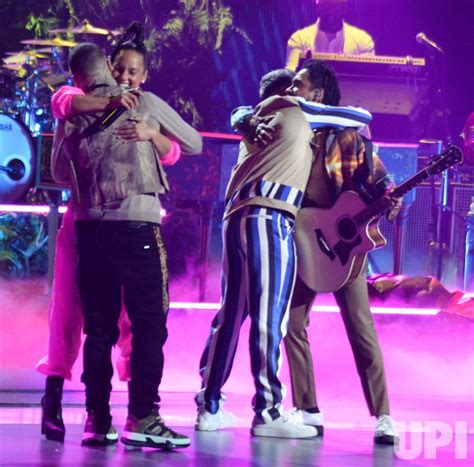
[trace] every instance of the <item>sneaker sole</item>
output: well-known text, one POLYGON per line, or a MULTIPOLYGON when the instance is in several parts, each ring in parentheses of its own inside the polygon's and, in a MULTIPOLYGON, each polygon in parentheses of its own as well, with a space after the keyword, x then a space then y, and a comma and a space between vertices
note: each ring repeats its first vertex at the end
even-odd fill
POLYGON ((317 429, 317 437, 323 437, 324 435, 324 426, 322 425, 310 425, 317 429))
POLYGON ((270 437, 274 438, 297 439, 307 439, 314 438, 318 436, 318 432, 315 434, 306 435, 291 433, 287 433, 277 430, 272 430, 267 427, 260 429, 256 427, 251 427, 251 435, 257 437, 270 437))
POLYGON ((220 420, 219 423, 212 424, 208 423, 205 419, 201 422, 197 420, 194 425, 195 430, 198 431, 209 432, 213 432, 222 429, 228 428, 233 426, 235 422, 235 418, 228 415, 227 420, 220 420))
POLYGON ((156 436, 130 432, 124 432, 121 438, 121 442, 126 445, 138 447, 147 447, 158 448, 168 450, 180 448, 184 448, 189 447, 191 443, 190 439, 173 439, 156 436))
POLYGON ((227 423, 216 425, 217 426, 210 425, 206 423, 205 425, 198 422, 196 422, 194 426, 194 427, 196 431, 207 432, 212 432, 231 427, 233 426, 233 423, 227 423))
POLYGON ((81 444, 84 446, 106 446, 118 443, 118 433, 103 435, 99 434, 95 434, 89 433, 90 434, 85 434, 82 440, 81 444))
POLYGON ((209 427, 209 425, 205 426, 202 425, 198 423, 195 423, 194 427, 195 429, 195 431, 206 432, 213 432, 218 430, 223 427, 218 426, 216 427, 209 427))
POLYGON ((399 438, 392 435, 384 435, 380 436, 375 436, 374 438, 374 442, 375 444, 392 446, 398 444, 399 440, 399 438))

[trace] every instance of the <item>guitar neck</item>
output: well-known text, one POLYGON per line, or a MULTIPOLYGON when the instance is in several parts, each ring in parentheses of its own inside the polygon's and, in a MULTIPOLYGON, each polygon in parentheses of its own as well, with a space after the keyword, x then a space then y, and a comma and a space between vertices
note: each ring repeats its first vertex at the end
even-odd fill
POLYGON ((430 172, 425 168, 404 182, 399 185, 393 190, 392 195, 394 197, 399 197, 403 196, 418 185, 425 180, 430 177, 430 172))
MULTIPOLYGON (((365 222, 384 213, 388 209, 390 208, 391 204, 390 200, 386 197, 381 197, 365 209, 355 216, 355 220, 358 225, 362 225, 365 222)), ((424 169, 419 172, 395 188, 391 193, 391 197, 396 198, 401 197, 417 186, 423 181, 431 175, 427 169, 424 169)))
POLYGON ((382 214, 390 208, 392 204, 391 198, 400 198, 418 185, 427 178, 433 175, 439 174, 451 167, 463 161, 463 155, 461 150, 457 147, 453 145, 449 145, 449 147, 432 162, 426 167, 396 187, 390 194, 390 196, 383 196, 353 217, 358 226, 382 214))

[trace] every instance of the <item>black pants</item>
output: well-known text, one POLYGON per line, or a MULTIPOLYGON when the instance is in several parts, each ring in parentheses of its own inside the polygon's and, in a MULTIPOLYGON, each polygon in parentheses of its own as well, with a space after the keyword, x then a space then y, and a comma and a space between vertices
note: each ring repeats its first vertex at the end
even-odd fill
POLYGON ((88 412, 108 413, 113 371, 111 360, 112 346, 116 344, 119 335, 118 320, 123 299, 132 327, 131 380, 129 386, 129 412, 138 418, 146 417, 150 412, 157 397, 158 387, 161 381, 164 361, 163 346, 167 337, 166 321, 168 301, 166 258, 159 226, 149 223, 118 221, 78 221, 76 225, 79 261, 78 270, 78 284, 84 311, 84 331, 86 335, 84 347, 84 368, 82 379, 86 387, 86 407, 88 412))

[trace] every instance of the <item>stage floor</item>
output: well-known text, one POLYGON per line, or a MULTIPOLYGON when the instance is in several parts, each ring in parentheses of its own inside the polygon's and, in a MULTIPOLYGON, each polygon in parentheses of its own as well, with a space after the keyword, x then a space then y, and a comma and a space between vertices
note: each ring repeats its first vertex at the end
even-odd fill
MULTIPOLYGON (((150 449, 130 449, 120 444, 105 448, 81 447, 80 442, 84 423, 83 394, 79 391, 66 391, 64 398, 64 417, 67 428, 65 443, 46 441, 40 434, 40 391, 6 391, 0 393, 0 465, 88 465, 139 466, 155 464, 177 466, 350 466, 445 465, 474 465, 474 433, 472 401, 458 398, 447 399, 392 397, 393 416, 402 428, 399 448, 373 446, 373 420, 368 416, 366 407, 360 404, 360 399, 351 400, 335 399, 325 401, 325 437, 309 440, 289 440, 251 437, 249 431, 252 415, 248 395, 229 394, 226 408, 237 416, 235 427, 212 433, 200 433, 193 430, 195 411, 192 393, 162 392, 162 415, 170 426, 191 437, 192 443, 189 448, 172 452, 150 449)), ((112 405, 115 426, 121 431, 126 417, 126 392, 113 392, 112 405)))

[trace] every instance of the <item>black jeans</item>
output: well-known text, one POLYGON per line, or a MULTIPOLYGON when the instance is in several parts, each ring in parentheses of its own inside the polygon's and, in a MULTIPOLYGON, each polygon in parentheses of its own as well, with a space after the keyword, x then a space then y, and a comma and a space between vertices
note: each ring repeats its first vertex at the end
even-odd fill
POLYGON ((93 411, 100 414, 110 413, 109 404, 113 371, 111 360, 112 346, 116 344, 119 335, 118 320, 123 299, 132 327, 131 380, 129 386, 129 412, 140 419, 148 416, 157 398, 158 387, 161 381, 164 361, 163 346, 167 337, 166 320, 168 308, 168 293, 166 259, 159 226, 151 223, 119 221, 77 221, 76 225, 79 261, 78 268, 78 282, 84 313, 84 331, 86 335, 84 346, 84 368, 82 379, 86 387, 86 407, 88 412, 93 411))

